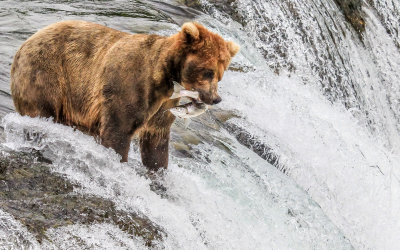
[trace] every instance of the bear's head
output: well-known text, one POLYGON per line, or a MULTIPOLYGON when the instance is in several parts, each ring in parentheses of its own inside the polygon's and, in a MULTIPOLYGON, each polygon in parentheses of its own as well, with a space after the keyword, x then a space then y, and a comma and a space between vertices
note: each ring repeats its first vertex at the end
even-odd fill
POLYGON ((222 78, 225 70, 227 69, 232 57, 239 51, 240 46, 231 41, 226 41, 219 35, 211 32, 201 25, 193 22, 183 24, 181 32, 177 34, 179 43, 179 48, 181 52, 180 73, 180 82, 186 89, 198 91, 200 99, 203 102, 210 105, 219 103, 221 99, 217 92, 218 88, 218 83, 222 78))

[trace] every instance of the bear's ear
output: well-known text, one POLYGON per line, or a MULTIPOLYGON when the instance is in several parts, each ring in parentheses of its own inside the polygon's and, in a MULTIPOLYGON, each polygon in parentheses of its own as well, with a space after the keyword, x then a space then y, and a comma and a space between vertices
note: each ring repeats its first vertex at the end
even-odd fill
POLYGON ((182 27, 182 32, 184 36, 187 43, 191 43, 199 39, 199 31, 195 24, 191 22, 186 22, 188 23, 184 23, 182 27))
POLYGON ((241 47, 237 44, 231 41, 228 41, 227 44, 228 49, 230 53, 231 57, 233 57, 239 52, 240 48, 241 47))

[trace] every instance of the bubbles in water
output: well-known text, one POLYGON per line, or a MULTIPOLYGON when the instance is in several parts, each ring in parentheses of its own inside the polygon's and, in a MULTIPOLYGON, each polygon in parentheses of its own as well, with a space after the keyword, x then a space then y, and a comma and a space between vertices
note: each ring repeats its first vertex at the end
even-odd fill
POLYGON ((384 142, 375 136, 352 116, 351 112, 340 105, 330 103, 315 87, 302 85, 298 79, 281 76, 275 76, 268 72, 257 71, 245 74, 239 73, 226 74, 222 84, 221 95, 225 97, 224 109, 236 109, 241 117, 230 121, 257 137, 260 141, 272 146, 275 153, 280 156, 280 164, 284 165, 287 172, 322 208, 330 219, 340 228, 356 247, 363 248, 367 246, 384 246, 389 248, 395 245, 400 231, 400 224, 392 218, 400 217, 400 188, 399 171, 400 159, 399 155, 386 149, 384 142))
MULTIPOLYGON (((3 121, 7 137, 7 146, 17 150, 28 146, 38 149, 53 162, 51 169, 56 172, 64 174, 72 181, 80 184, 81 188, 74 192, 92 194, 109 199, 116 203, 118 209, 142 213, 167 233, 160 245, 168 249, 185 248, 222 248, 237 249, 250 248, 255 249, 270 246, 274 248, 327 248, 335 246, 351 247, 339 230, 328 220, 317 205, 289 179, 267 163, 259 160, 258 156, 238 143, 225 132, 211 131, 209 135, 223 140, 230 153, 213 146, 206 141, 194 147, 197 152, 197 158, 191 159, 178 157, 172 152, 170 167, 158 181, 166 188, 160 195, 150 189, 151 180, 139 173, 143 167, 138 160, 138 153, 134 151, 130 152, 129 163, 119 163, 119 157, 111 150, 103 148, 90 137, 72 129, 44 119, 23 117, 16 114, 8 114, 3 121), (41 130, 41 140, 26 140, 26 131, 31 134, 41 130), (208 161, 201 160, 206 157, 208 161)), ((85 244, 92 244, 86 226, 77 226, 52 230, 47 233, 56 237, 56 245, 75 235, 80 235, 85 244)), ((119 242, 130 242, 129 236, 118 232, 112 226, 104 225, 94 226, 100 241, 119 242), (111 239, 118 236, 118 240, 111 239)), ((64 244, 76 244, 72 241, 64 244)))

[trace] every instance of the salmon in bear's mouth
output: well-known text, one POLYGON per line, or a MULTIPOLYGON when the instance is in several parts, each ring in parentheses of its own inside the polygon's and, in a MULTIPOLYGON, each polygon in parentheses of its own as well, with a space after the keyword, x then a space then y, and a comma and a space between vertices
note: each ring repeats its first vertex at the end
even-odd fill
POLYGON ((199 93, 196 91, 187 90, 180 84, 174 81, 174 92, 171 96, 170 99, 184 98, 179 105, 168 110, 177 117, 184 118, 190 118, 198 116, 204 113, 208 109, 208 105, 204 103, 200 100, 199 93), (189 101, 184 102, 188 99, 189 101))
POLYGON ((200 101, 198 91, 196 91, 186 90, 182 85, 175 81, 173 81, 174 85, 174 92, 171 96, 170 99, 174 99, 182 97, 188 97, 198 101, 200 101))

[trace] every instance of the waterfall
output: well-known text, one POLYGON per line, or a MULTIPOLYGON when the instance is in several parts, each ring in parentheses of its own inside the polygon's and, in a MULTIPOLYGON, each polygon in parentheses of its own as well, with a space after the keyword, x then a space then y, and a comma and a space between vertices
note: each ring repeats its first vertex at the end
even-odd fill
POLYGON ((260 143, 268 146, 279 159, 277 168, 281 168, 313 197, 337 226, 342 230, 356 248, 393 248, 399 240, 399 223, 392 220, 400 215, 399 182, 399 156, 400 74, 399 17, 400 3, 396 1, 360 1, 359 21, 365 22, 362 30, 357 30, 349 21, 347 15, 335 1, 240 1, 230 1, 227 6, 214 1, 201 1, 203 10, 224 24, 228 36, 241 40, 244 45, 241 54, 248 60, 240 59, 242 63, 250 63, 257 68, 254 72, 236 75, 225 81, 222 88, 229 97, 226 108, 238 110, 244 118, 231 122, 246 130, 260 143), (260 53, 260 57, 253 57, 254 47, 260 53))
MULTIPOLYGON (((51 119, 21 117, 12 111, 6 62, 0 65, 0 90, 5 96, 0 102, 0 109, 3 113, 0 151, 1 155, 37 151, 52 164, 48 166, 52 173, 62 176, 75 185, 74 194, 98 197, 112 202, 119 211, 142 215, 159 228, 163 237, 154 243, 155 248, 182 249, 396 249, 400 240, 400 103, 400 3, 396 0, 262 0, 134 1, 89 2, 4 2, 4 13, 0 17, 1 30, 0 41, 8 46, 0 47, 0 59, 9 63, 21 43, 39 28, 62 19, 80 19, 97 22, 121 30, 134 33, 175 34, 184 21, 195 20, 223 36, 240 44, 241 48, 218 87, 223 100, 216 108, 192 121, 187 129, 179 118, 171 129, 170 167, 155 180, 145 175, 136 142, 132 143, 128 163, 120 163, 116 153, 100 145, 91 137, 69 127, 53 123, 51 119)), ((130 235, 113 224, 105 223, 60 225, 43 232, 46 236, 40 243, 17 215, 0 206, 0 243, 11 248, 146 248, 142 238, 130 235)))
POLYGON ((341 102, 361 122, 379 137, 385 140, 388 148, 396 151, 400 148, 399 127, 400 108, 399 103, 400 87, 398 83, 400 76, 400 51, 398 30, 399 24, 398 16, 400 5, 397 1, 372 1, 363 4, 362 15, 366 25, 366 30, 362 33, 355 30, 346 18, 334 0, 324 1, 251 1, 241 0, 232 2, 228 14, 208 2, 203 1, 205 8, 211 15, 229 26, 236 22, 240 23, 240 28, 246 35, 246 40, 259 50, 269 68, 276 73, 300 77, 302 82, 307 85, 315 85, 332 102, 341 102))

